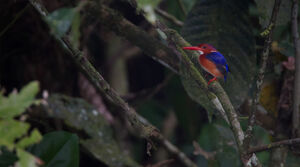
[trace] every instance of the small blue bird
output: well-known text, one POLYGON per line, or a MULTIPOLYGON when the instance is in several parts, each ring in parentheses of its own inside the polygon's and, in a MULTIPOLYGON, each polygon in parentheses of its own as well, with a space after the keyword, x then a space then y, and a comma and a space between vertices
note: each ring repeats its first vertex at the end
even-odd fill
POLYGON ((229 68, 227 63, 225 57, 212 46, 208 44, 199 44, 201 45, 190 47, 183 47, 183 49, 188 50, 196 50, 200 52, 199 61, 202 68, 207 72, 213 76, 215 77, 210 80, 209 79, 208 85, 212 82, 216 80, 218 79, 216 78, 224 77, 225 82, 226 80, 226 78, 229 71, 229 68))

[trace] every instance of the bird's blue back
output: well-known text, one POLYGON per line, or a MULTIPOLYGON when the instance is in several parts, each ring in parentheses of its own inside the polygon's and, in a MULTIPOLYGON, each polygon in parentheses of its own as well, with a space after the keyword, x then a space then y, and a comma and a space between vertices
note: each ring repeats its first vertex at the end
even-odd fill
POLYGON ((220 71, 224 76, 225 81, 226 80, 226 76, 229 71, 229 68, 225 58, 220 52, 212 52, 210 53, 205 55, 206 58, 214 63, 220 71))

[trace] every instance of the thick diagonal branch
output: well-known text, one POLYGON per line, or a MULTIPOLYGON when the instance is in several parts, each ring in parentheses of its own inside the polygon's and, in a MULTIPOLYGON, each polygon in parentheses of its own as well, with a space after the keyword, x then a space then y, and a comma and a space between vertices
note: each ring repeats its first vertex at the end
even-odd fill
MULTIPOLYGON (((163 136, 154 126, 146 122, 141 121, 140 116, 136 113, 134 109, 127 104, 110 86, 100 74, 93 66, 83 55, 78 49, 73 47, 68 40, 66 36, 58 39, 60 43, 66 50, 69 54, 70 58, 93 85, 96 89, 104 95, 115 105, 123 110, 118 110, 130 123, 132 126, 140 136, 148 140, 152 140, 156 141, 164 146, 170 153, 175 155, 185 166, 190 167, 197 167, 183 152, 181 152, 178 148, 172 144, 166 139, 163 136)), ((48 13, 41 3, 37 0, 30 0, 31 3, 44 18, 48 13)))
POLYGON ((109 30, 114 32, 117 35, 123 37, 127 40, 141 49, 149 56, 175 72, 178 73, 179 69, 179 61, 175 54, 159 40, 150 35, 149 34, 130 22, 126 19, 120 14, 116 11, 108 7, 98 3, 90 1, 92 2, 87 3, 86 8, 86 14, 89 18, 101 23, 101 26, 105 27, 109 30))

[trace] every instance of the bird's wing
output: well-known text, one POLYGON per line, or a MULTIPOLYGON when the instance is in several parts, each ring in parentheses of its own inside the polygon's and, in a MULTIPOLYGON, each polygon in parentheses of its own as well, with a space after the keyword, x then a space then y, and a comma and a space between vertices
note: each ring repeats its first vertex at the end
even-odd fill
POLYGON ((229 70, 226 60, 222 54, 218 52, 212 52, 208 54, 207 53, 206 58, 209 60, 214 63, 220 72, 225 76, 229 70))

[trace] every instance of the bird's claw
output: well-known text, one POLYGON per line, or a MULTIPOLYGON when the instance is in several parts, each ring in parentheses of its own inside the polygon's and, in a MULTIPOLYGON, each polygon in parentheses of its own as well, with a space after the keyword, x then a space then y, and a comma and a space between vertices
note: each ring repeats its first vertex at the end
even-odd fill
POLYGON ((208 85, 212 82, 217 80, 217 78, 215 77, 213 78, 212 79, 208 81, 208 85))

